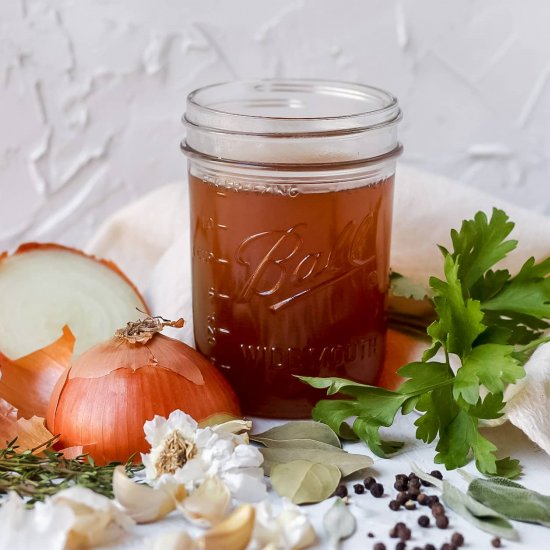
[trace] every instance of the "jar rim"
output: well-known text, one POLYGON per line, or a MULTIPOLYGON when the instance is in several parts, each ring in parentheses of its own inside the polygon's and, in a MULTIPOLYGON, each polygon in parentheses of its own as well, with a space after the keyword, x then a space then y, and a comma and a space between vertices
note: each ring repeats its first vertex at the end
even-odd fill
POLYGON ((184 124, 197 126, 217 132, 238 133, 257 135, 298 135, 351 133, 364 131, 398 123, 401 118, 401 111, 396 97, 381 88, 357 83, 318 79, 257 79, 215 83, 194 90, 187 96, 187 111, 183 118, 184 124))

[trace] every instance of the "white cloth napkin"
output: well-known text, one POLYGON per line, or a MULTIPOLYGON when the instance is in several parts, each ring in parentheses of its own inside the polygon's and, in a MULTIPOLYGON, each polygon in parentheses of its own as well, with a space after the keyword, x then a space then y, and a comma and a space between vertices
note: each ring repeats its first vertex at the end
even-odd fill
MULTIPOLYGON (((107 220, 87 246, 87 251, 98 256, 114 260, 144 293, 145 299, 153 313, 169 318, 185 317, 186 328, 171 335, 193 345, 190 253, 187 185, 184 181, 164 186, 119 211, 107 220)), ((470 218, 479 210, 485 210, 489 216, 493 207, 504 209, 517 225, 513 235, 519 242, 519 249, 503 263, 513 272, 517 272, 524 261, 530 256, 540 259, 550 256, 550 219, 444 177, 426 173, 402 164, 397 172, 392 251, 392 269, 425 284, 430 275, 441 275, 442 263, 436 244, 448 246, 450 242, 450 228, 459 228, 463 219, 470 218)), ((550 415, 546 414, 550 396, 550 347, 544 345, 526 365, 527 377, 508 393, 507 419, 525 432, 534 441, 550 455, 550 415)))

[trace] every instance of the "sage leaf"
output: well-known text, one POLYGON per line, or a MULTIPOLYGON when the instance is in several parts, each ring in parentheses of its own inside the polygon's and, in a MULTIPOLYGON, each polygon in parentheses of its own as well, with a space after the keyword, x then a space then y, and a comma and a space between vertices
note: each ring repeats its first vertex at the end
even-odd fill
POLYGON ((446 505, 473 525, 480 529, 496 536, 510 540, 518 540, 518 534, 506 517, 497 511, 479 502, 469 495, 463 492, 445 480, 441 481, 434 477, 422 471, 416 464, 412 464, 412 471, 421 479, 429 482, 442 491, 442 499, 446 505))
POLYGON ((442 498, 445 504, 458 514, 480 529, 499 537, 511 540, 518 540, 518 535, 511 523, 501 514, 489 507, 477 501, 467 494, 461 491, 445 480, 443 484, 442 498))
POLYGON ((354 516, 341 498, 336 498, 336 499, 333 505, 325 514, 323 520, 323 525, 325 530, 329 536, 331 543, 335 546, 337 546, 339 542, 350 537, 355 533, 357 525, 356 520, 354 516))
POLYGON ((293 421, 280 426, 275 427, 262 433, 250 435, 250 439, 268 446, 274 441, 304 439, 318 441, 335 447, 340 448, 341 444, 339 439, 335 432, 327 425, 316 421, 306 421, 293 421))
POLYGON ((550 497, 528 489, 521 485, 504 478, 492 478, 490 479, 475 479, 469 484, 468 494, 477 501, 495 510, 510 519, 543 525, 550 528, 550 497))
POLYGON ((328 464, 322 464, 305 460, 295 460, 287 463, 274 466, 271 473, 271 483, 274 490, 282 497, 287 497, 295 504, 318 503, 330 497, 337 488, 341 478, 340 470, 336 466, 328 464))
POLYGON ((310 461, 326 465, 333 465, 339 468, 341 474, 344 478, 361 471, 373 465, 373 460, 369 457, 357 454, 352 454, 340 449, 335 449, 330 451, 326 450, 294 447, 288 448, 259 448, 264 458, 263 468, 266 475, 270 477, 272 469, 277 465, 292 462, 290 461, 303 460, 310 461))

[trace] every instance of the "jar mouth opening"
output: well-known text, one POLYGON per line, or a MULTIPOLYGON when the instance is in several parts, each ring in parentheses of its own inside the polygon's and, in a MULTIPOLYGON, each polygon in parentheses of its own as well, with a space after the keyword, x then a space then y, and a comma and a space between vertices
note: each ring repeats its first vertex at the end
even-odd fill
POLYGON ((391 93, 376 87, 361 84, 317 79, 269 79, 226 82, 209 85, 191 92, 187 99, 187 111, 183 119, 184 124, 220 132, 262 135, 296 135, 352 133, 395 124, 401 119, 401 112, 396 98, 391 93))
POLYGON ((372 166, 394 159, 402 154, 403 150, 403 146, 399 143, 391 150, 376 156, 351 160, 312 163, 312 162, 303 163, 291 162, 274 162, 248 161, 216 157, 194 149, 184 140, 180 144, 180 149, 183 154, 190 158, 217 165, 230 165, 239 166, 245 168, 270 171, 274 169, 283 172, 303 172, 319 170, 328 171, 336 171, 344 169, 361 168, 372 166))

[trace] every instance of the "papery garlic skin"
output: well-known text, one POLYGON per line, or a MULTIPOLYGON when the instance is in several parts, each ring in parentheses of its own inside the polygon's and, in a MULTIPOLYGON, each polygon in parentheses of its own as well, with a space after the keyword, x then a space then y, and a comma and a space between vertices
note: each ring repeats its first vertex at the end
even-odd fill
POLYGON ((15 493, 11 492, 1 501, 0 512, 0 550, 27 550, 37 548, 45 550, 63 550, 66 546, 68 534, 74 522, 74 512, 67 506, 54 506, 50 502, 42 503, 37 503, 34 509, 30 510, 26 508, 25 501, 15 493))
POLYGON ((253 550, 265 550, 266 547, 273 550, 298 550, 310 547, 317 542, 317 535, 309 519, 298 506, 294 505, 287 499, 283 499, 283 509, 279 515, 275 515, 269 502, 265 501, 256 506, 256 522, 253 534, 251 548, 253 550))
POLYGON ((225 483, 230 490, 233 497, 243 502, 256 502, 265 498, 267 491, 262 467, 263 457, 257 448, 241 442, 242 438, 230 432, 216 432, 211 427, 199 428, 197 422, 190 416, 180 411, 173 411, 167 419, 157 416, 151 421, 147 421, 144 426, 147 441, 151 444, 151 451, 147 454, 141 454, 147 479, 151 484, 160 484, 172 481, 183 484, 189 493, 196 489, 206 478, 217 477, 225 483), (174 445, 178 446, 182 458, 180 466, 173 471, 163 471, 163 464, 168 464, 167 455, 174 445))

